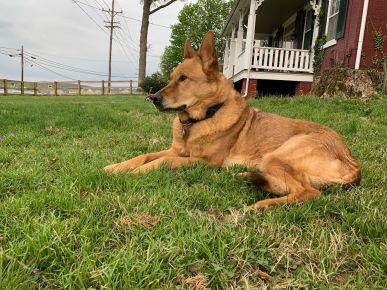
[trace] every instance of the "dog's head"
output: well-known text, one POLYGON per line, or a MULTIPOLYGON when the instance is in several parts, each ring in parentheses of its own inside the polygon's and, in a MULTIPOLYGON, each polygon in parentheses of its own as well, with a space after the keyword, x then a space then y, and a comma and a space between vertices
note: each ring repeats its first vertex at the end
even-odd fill
POLYGON ((192 47, 189 40, 186 41, 184 49, 184 61, 175 68, 171 74, 169 83, 150 99, 160 111, 167 112, 177 112, 189 118, 202 119, 206 113, 207 108, 215 104, 224 102, 227 90, 232 89, 230 82, 220 73, 216 54, 214 38, 214 33, 210 31, 206 33, 203 39, 198 54, 192 47))

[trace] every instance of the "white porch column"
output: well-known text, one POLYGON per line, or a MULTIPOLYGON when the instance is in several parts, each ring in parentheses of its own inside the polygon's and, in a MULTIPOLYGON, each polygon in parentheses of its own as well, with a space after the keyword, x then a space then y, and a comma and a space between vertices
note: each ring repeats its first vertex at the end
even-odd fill
POLYGON ((255 35, 255 31, 256 11, 256 0, 250 0, 250 8, 248 18, 247 30, 246 39, 246 50, 244 62, 244 66, 247 67, 251 65, 252 59, 253 48, 255 35))
POLYGON ((234 24, 232 27, 232 29, 230 43, 229 55, 229 59, 228 72, 227 77, 229 78, 233 76, 234 67, 235 63, 236 53, 236 28, 234 24))
POLYGON ((228 71, 229 59, 229 50, 230 38, 226 38, 224 54, 223 61, 223 73, 227 72, 226 71, 226 68, 228 71))
POLYGON ((237 35, 236 50, 236 58, 242 51, 242 44, 244 31, 243 29, 243 25, 244 11, 240 11, 239 20, 237 35))
POLYGON ((318 35, 319 29, 319 17, 321 6, 322 0, 310 0, 310 4, 312 7, 314 11, 315 18, 313 30, 313 34, 311 48, 312 52, 311 53, 311 72, 313 72, 313 67, 314 53, 314 49, 318 35))

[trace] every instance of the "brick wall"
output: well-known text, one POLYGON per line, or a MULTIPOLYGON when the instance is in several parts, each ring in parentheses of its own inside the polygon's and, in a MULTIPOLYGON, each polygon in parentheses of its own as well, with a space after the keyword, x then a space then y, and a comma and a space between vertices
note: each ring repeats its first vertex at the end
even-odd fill
POLYGON ((309 94, 311 90, 312 84, 311 82, 298 82, 296 85, 295 91, 295 95, 297 96, 302 95, 307 95, 309 94))
MULTIPOLYGON (((362 56, 360 64, 360 69, 373 68, 372 59, 375 55, 379 60, 383 59, 381 53, 376 54, 374 41, 375 31, 380 30, 383 34, 385 39, 383 52, 387 56, 387 30, 386 26, 387 22, 387 0, 370 0, 368 8, 367 18, 364 36, 362 50, 362 56)), ((378 68, 382 71, 382 65, 378 68)))
POLYGON ((346 20, 345 27, 344 37, 337 40, 336 44, 325 49, 324 61, 322 67, 323 71, 338 65, 341 67, 355 68, 356 54, 357 45, 359 38, 360 25, 361 21, 361 16, 363 9, 363 0, 357 0, 355 1, 348 1, 348 5, 347 16, 346 20))
MULTIPOLYGON (((356 53, 360 29, 362 12, 363 8, 363 0, 356 0, 354 1, 348 1, 348 4, 344 37, 340 39, 338 39, 336 44, 332 46, 325 49, 324 60, 322 66, 322 70, 326 70, 335 66, 354 68, 356 59, 356 53)), ((372 1, 380 1, 378 0, 369 0, 372 1)), ((384 1, 386 0, 379 0, 384 1)))
MULTIPOLYGON (((255 79, 250 79, 249 82, 249 86, 248 91, 247 98, 256 98, 257 90, 257 80, 255 79)), ((246 79, 243 79, 241 94, 244 95, 246 90, 246 79)))
MULTIPOLYGON (((357 0, 355 1, 348 1, 348 7, 346 20, 345 33, 343 38, 337 40, 336 45, 326 48, 322 68, 324 70, 337 66, 351 68, 355 68, 356 56, 359 37, 364 0, 357 0)), ((385 37, 387 37, 387 31, 385 26, 387 22, 387 0, 369 0, 367 18, 363 42, 362 52, 362 56, 360 64, 360 69, 372 68, 372 59, 375 55, 374 40, 375 29, 382 31, 385 37)), ((384 49, 384 54, 387 54, 387 44, 385 40, 384 49)), ((380 54, 377 58, 381 59, 380 54)))

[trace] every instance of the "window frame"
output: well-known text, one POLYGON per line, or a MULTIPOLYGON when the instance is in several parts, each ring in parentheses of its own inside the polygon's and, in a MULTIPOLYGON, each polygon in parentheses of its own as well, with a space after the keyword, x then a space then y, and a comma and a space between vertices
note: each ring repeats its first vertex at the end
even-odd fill
POLYGON ((306 49, 304 48, 305 44, 305 37, 308 32, 310 32, 312 33, 312 37, 313 39, 314 28, 314 24, 315 18, 314 20, 314 15, 311 8, 309 6, 305 11, 304 27, 303 31, 302 48, 304 50, 310 50, 313 48, 306 49), (307 30, 308 14, 311 18, 311 27, 308 29, 307 30))
MULTIPOLYGON (((337 17, 338 19, 339 18, 340 10, 340 4, 341 0, 329 0, 328 7, 328 11, 327 9, 328 14, 326 19, 325 30, 325 35, 329 36, 328 35, 328 32, 330 20, 333 17, 337 15, 337 17), (333 1, 337 1, 337 12, 331 15, 331 11, 332 3, 333 1)), ((337 25, 338 21, 336 23, 336 28, 332 39, 328 40, 327 44, 329 43, 333 43, 333 41, 336 41, 336 35, 337 25)))

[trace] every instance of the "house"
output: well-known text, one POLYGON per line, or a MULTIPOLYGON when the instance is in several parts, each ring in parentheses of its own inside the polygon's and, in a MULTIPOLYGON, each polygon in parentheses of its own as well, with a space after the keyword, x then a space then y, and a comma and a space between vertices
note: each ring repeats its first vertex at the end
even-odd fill
POLYGON ((387 56, 386 46, 382 44, 386 36, 387 26, 387 0, 236 0, 233 5, 230 14, 222 31, 222 35, 226 40, 223 63, 223 72, 225 76, 233 81, 235 88, 241 91, 244 96, 254 97, 258 94, 305 94, 310 91, 313 78, 314 48, 319 46, 318 37, 325 34, 326 42, 321 48, 325 52, 321 62, 321 71, 337 66, 355 69, 363 69, 371 67, 376 62, 387 56), (376 36, 382 41, 381 48, 376 46, 376 36))

